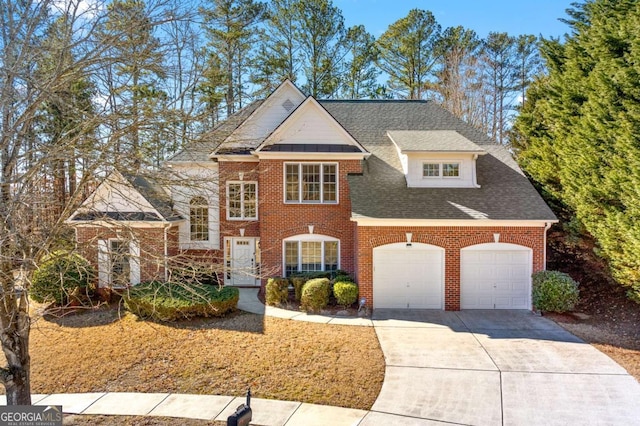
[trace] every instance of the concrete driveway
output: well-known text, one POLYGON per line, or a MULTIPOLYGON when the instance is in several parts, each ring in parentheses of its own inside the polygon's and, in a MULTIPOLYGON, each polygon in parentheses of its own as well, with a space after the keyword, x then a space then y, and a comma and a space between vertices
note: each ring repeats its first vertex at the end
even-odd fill
POLYGON ((386 361, 386 374, 382 390, 371 411, 362 421, 361 426, 400 424, 407 426, 430 425, 448 423, 470 425, 637 425, 640 421, 640 384, 615 362, 597 350, 550 321, 526 311, 464 311, 458 312, 390 310, 375 310, 373 321, 386 361))

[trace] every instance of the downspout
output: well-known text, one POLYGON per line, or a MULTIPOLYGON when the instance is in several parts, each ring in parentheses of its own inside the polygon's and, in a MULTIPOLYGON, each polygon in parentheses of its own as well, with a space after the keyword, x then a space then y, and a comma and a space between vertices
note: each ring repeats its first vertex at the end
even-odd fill
POLYGON ((171 226, 171 223, 165 223, 163 230, 164 232, 164 261, 163 259, 164 267, 164 281, 167 282, 168 280, 168 230, 171 226))
POLYGON ((477 188, 481 188, 481 186, 477 182, 476 165, 476 161, 478 157, 478 154, 474 154, 472 158, 472 183, 473 187, 477 188))
POLYGON ((547 232, 550 228, 552 226, 552 222, 546 222, 544 230, 544 236, 543 257, 543 270, 546 270, 546 266, 547 262, 546 258, 547 254, 547 232))

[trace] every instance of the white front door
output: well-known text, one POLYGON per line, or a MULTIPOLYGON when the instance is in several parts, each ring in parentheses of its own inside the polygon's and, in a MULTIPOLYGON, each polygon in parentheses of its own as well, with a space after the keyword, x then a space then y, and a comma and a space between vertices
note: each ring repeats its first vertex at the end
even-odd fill
POLYGON ((230 238, 226 240, 227 246, 227 254, 229 257, 227 264, 226 284, 236 286, 255 286, 259 284, 257 269, 258 269, 259 249, 255 238, 242 238, 230 238))

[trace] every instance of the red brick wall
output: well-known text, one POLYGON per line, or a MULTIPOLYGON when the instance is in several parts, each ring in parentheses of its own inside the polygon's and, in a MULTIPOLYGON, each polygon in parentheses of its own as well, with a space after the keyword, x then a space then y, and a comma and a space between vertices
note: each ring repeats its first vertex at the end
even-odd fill
POLYGON ((545 231, 543 227, 368 227, 357 228, 358 236, 358 266, 357 277, 361 296, 366 297, 368 306, 373 306, 373 248, 391 243, 406 242, 406 232, 412 232, 412 242, 436 245, 445 249, 445 310, 460 310, 460 250, 465 247, 478 244, 494 242, 494 234, 499 232, 500 236, 499 242, 516 244, 528 247, 533 250, 533 272, 544 269, 544 235, 545 231))
POLYGON ((361 160, 338 161, 338 204, 285 204, 283 191, 284 179, 284 163, 297 161, 269 160, 261 160, 259 164, 259 208, 260 230, 263 270, 264 277, 282 275, 282 240, 291 236, 309 233, 309 224, 314 226, 314 234, 326 235, 340 240, 340 268, 354 274, 356 270, 354 261, 355 245, 355 223, 351 221, 351 207, 347 174, 361 172, 361 160))
MULTIPOLYGON (((141 260, 140 265, 140 276, 141 282, 159 279, 164 279, 165 270, 164 265, 165 259, 164 254, 165 246, 164 229, 160 227, 139 228, 123 227, 119 234, 115 229, 102 226, 95 226, 87 227, 83 226, 76 228, 78 248, 82 255, 98 270, 98 240, 117 238, 125 239, 132 235, 139 243, 141 260)), ((175 255, 178 251, 178 226, 174 226, 167 231, 167 250, 170 255, 175 255)))

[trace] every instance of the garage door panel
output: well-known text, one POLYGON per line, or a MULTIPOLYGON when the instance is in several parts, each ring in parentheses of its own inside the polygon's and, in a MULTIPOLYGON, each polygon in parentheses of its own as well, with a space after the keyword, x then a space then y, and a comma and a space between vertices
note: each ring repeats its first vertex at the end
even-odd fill
POLYGON ((477 249, 477 250, 461 250, 461 309, 530 309, 530 287, 531 255, 530 250, 525 249, 505 250, 477 249))
POLYGON ((443 250, 435 249, 424 249, 431 246, 414 243, 410 248, 404 244, 400 245, 394 244, 391 249, 380 248, 374 249, 374 308, 381 308, 442 309, 443 303, 443 250))

